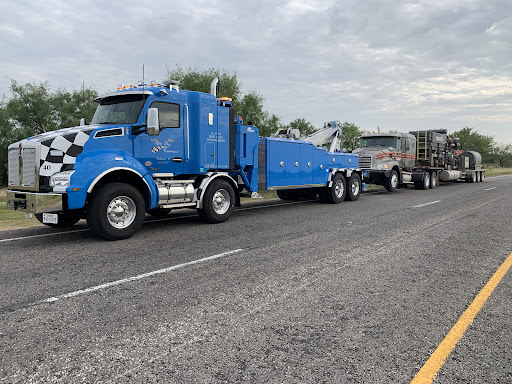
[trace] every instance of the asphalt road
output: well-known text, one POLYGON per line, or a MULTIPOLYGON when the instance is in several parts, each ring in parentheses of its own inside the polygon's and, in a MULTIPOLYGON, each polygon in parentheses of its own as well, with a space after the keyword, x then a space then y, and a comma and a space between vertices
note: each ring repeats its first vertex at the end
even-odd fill
MULTIPOLYGON (((61 383, 238 383, 409 383, 490 278, 512 252, 511 214, 512 210, 512 176, 493 178, 474 184, 444 184, 433 190, 402 189, 392 194, 380 189, 363 195, 359 201, 327 206, 314 200, 292 204, 274 200, 246 204, 225 224, 209 225, 201 223, 193 210, 173 211, 167 220, 148 221, 132 239, 110 243, 91 236, 84 222, 63 233, 46 227, 0 232, 0 383, 56 382, 61 383)), ((512 276, 508 271, 438 372, 435 383, 512 383, 511 301, 512 276)))

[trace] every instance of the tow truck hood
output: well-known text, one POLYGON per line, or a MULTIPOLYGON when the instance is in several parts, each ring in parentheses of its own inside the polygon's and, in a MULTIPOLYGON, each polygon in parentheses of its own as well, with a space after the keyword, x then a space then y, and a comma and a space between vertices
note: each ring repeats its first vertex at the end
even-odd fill
POLYGON ((38 171, 39 176, 50 176, 57 172, 73 169, 76 159, 83 151, 85 144, 91 137, 91 133, 97 130, 101 131, 117 129, 123 129, 117 125, 88 125, 68 128, 43 133, 14 143, 9 146, 9 151, 16 151, 18 155, 24 155, 24 149, 33 151, 36 163, 34 164, 38 171))

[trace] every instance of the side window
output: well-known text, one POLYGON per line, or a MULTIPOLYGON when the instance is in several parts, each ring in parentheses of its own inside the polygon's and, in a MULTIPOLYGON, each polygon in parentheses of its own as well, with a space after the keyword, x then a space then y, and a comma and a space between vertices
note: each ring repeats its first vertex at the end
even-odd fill
POLYGON ((151 108, 157 108, 159 111, 159 119, 161 128, 180 128, 180 104, 175 104, 163 102, 155 102, 151 104, 151 108))

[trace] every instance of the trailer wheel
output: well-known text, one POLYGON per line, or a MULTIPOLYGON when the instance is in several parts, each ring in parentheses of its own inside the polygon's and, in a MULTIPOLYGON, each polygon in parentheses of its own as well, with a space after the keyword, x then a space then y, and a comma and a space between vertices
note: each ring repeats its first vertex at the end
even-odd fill
POLYGON ((430 185, 430 174, 428 173, 423 173, 422 180, 418 182, 415 182, 415 188, 424 190, 429 189, 430 185))
POLYGON ((398 184, 399 180, 397 171, 396 170, 392 170, 389 177, 384 179, 384 185, 386 189, 390 192, 392 192, 396 191, 398 184))
POLYGON ((325 198, 327 203, 334 204, 338 204, 342 202, 345 198, 346 192, 346 187, 345 189, 346 184, 344 176, 340 173, 336 173, 332 181, 332 186, 325 189, 325 198))
POLYGON ((439 178, 437 173, 436 172, 432 172, 430 175, 430 188, 432 189, 436 188, 439 184, 439 178))
POLYGON ((485 173, 483 170, 480 175, 480 180, 482 183, 485 179, 485 173))
POLYGON ((92 195, 87 208, 87 222, 92 233, 97 236, 109 240, 114 240, 125 239, 130 237, 141 228, 144 220, 146 208, 144 200, 140 192, 134 187, 128 184, 122 183, 111 183, 99 187, 92 195))
POLYGON ((472 172, 470 180, 471 183, 473 183, 477 182, 476 172, 472 172))
POLYGON ((213 224, 224 222, 230 218, 234 210, 235 194, 232 186, 228 181, 220 179, 214 179, 206 190, 203 199, 203 208, 198 209, 199 216, 204 222, 213 224))
POLYGON ((41 212, 40 214, 36 214, 34 215, 38 221, 47 226, 55 228, 65 228, 70 227, 77 223, 82 217, 80 214, 76 213, 58 213, 58 220, 57 224, 45 223, 43 223, 43 215, 41 212))
POLYGON ((345 200, 355 201, 359 199, 362 190, 361 181, 359 174, 353 172, 347 182, 347 190, 345 198, 345 200))

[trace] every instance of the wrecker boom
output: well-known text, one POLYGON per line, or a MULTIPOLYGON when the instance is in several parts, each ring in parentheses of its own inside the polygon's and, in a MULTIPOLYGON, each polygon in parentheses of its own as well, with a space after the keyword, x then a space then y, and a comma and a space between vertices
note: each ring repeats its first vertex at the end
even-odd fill
POLYGON ((329 145, 329 152, 341 152, 342 126, 339 121, 324 122, 324 127, 307 136, 300 137, 300 133, 298 129, 281 129, 271 136, 278 138, 300 140, 313 143, 316 146, 320 146, 329 145))

